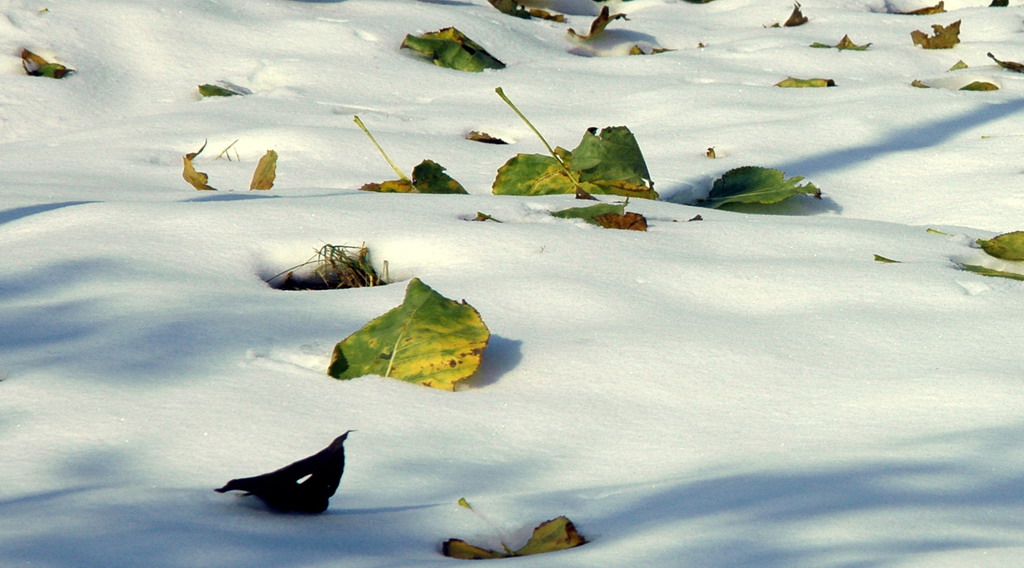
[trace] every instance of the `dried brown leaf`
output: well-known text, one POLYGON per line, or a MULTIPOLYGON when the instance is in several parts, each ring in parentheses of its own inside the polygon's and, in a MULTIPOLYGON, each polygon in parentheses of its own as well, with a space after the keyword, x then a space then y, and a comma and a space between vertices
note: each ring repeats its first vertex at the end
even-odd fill
POLYGON ((925 49, 948 49, 960 42, 959 36, 961 20, 957 20, 948 26, 932 25, 934 35, 930 36, 919 30, 914 30, 911 35, 914 45, 920 45, 925 49))

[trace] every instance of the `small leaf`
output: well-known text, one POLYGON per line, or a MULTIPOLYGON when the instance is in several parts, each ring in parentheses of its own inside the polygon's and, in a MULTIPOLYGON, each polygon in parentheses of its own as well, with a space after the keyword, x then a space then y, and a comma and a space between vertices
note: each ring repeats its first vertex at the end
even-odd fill
POLYGON ((992 269, 979 265, 960 264, 959 268, 966 271, 971 272, 985 276, 1007 278, 1017 280, 1024 281, 1024 274, 1013 273, 992 269))
POLYGON ((931 87, 920 80, 916 79, 912 81, 911 86, 918 88, 921 88, 926 89, 931 88, 931 87))
POLYGON ((974 81, 960 88, 959 90, 964 91, 992 91, 999 90, 998 86, 990 82, 982 81, 974 81))
POLYGON ((835 81, 831 79, 816 78, 806 79, 802 79, 790 77, 774 85, 774 86, 786 88, 808 88, 831 87, 835 87, 836 85, 835 81))
POLYGON ((193 164, 193 160, 205 149, 207 143, 205 141, 203 146, 196 152, 186 154, 183 158, 183 178, 197 190, 216 190, 216 188, 208 185, 208 174, 196 171, 193 164))
POLYGON ((502 145, 506 145, 509 143, 504 140, 490 135, 484 132, 476 131, 472 131, 466 135, 466 140, 475 141, 488 144, 502 145))
POLYGON ((390 377, 444 390, 455 390, 456 383, 469 377, 477 370, 491 334, 473 306, 447 299, 416 278, 410 281, 402 304, 370 322, 335 346, 327 374, 339 379, 350 379, 368 375, 390 377))
POLYGON ((987 254, 1000 259, 1017 261, 1024 260, 1024 231, 1017 231, 999 235, 991 239, 978 239, 977 242, 987 254))
POLYGON ((253 175, 250 186, 250 190, 268 190, 272 188, 276 177, 276 168, 278 156, 275 150, 268 150, 264 156, 260 158, 253 175))
POLYGON ((794 2, 794 9, 792 13, 785 23, 783 23, 783 27, 794 27, 802 25, 808 22, 810 20, 801 13, 801 6, 799 2, 794 2))
POLYGON ((611 229, 630 230, 646 232, 648 227, 646 217, 640 214, 632 212, 627 212, 623 214, 610 213, 597 216, 593 219, 600 227, 611 229))
POLYGON ((892 12, 893 14, 902 15, 930 15, 947 12, 944 8, 944 1, 940 1, 937 5, 929 7, 921 8, 916 10, 900 12, 892 12))
POLYGON ((400 47, 411 49, 431 59, 438 66, 469 72, 480 72, 486 69, 504 69, 506 65, 490 54, 482 47, 455 28, 451 27, 417 36, 407 35, 400 47))
POLYGON ((877 254, 874 254, 874 260, 878 262, 885 263, 900 263, 900 261, 893 260, 882 256, 877 254))
POLYGON ((564 550, 582 545, 588 541, 580 535, 571 521, 563 515, 554 519, 542 523, 535 528, 528 542, 522 547, 517 550, 508 552, 498 552, 471 545, 460 539, 450 539, 442 544, 442 554, 449 557, 463 559, 489 559, 527 556, 564 550))
POLYGON ((411 180, 403 179, 391 180, 379 183, 372 182, 363 185, 359 190, 385 193, 412 193, 416 192, 415 188, 411 180))
POLYGON ((990 52, 986 54, 997 63, 1001 67, 1008 70, 1020 73, 1024 73, 1024 65, 1018 62, 1008 61, 1002 61, 998 59, 990 52))
POLYGON ((593 224, 598 224, 594 219, 597 216, 610 213, 622 215, 625 211, 625 206, 616 204, 604 203, 599 203, 585 207, 577 207, 551 212, 551 216, 564 219, 580 219, 593 224))
POLYGON ((931 228, 929 228, 925 230, 927 233, 940 235, 943 236, 952 236, 951 234, 931 228))
POLYGON ((1008 0, 992 0, 991 5, 990 3, 989 7, 1007 7, 1008 5, 1008 0))
POLYGON ((498 223, 503 223, 499 220, 490 215, 481 212, 477 212, 475 217, 471 221, 483 222, 486 221, 492 221, 498 223))
POLYGON ((817 199, 821 197, 820 190, 812 184, 798 185, 805 178, 798 176, 787 179, 781 170, 750 166, 732 169, 715 181, 708 198, 698 201, 698 205, 706 207, 717 208, 733 203, 747 203, 770 204, 776 203, 798 194, 808 194, 817 199))
POLYGON ((515 552, 515 556, 524 556, 563 550, 585 544, 586 540, 579 534, 571 521, 565 516, 561 516, 543 523, 534 529, 533 533, 527 544, 515 552))
POLYGON ((567 32, 570 36, 578 38, 585 41, 593 39, 603 33, 606 27, 613 21, 619 19, 629 20, 624 13, 618 13, 610 16, 610 11, 608 6, 604 6, 599 14, 591 24, 589 33, 583 36, 570 27, 567 32))
POLYGON ((674 49, 664 48, 651 48, 646 51, 637 44, 634 44, 629 51, 629 55, 653 55, 672 51, 676 51, 674 49))
POLYGON ((948 49, 959 43, 960 43, 959 36, 961 20, 957 20, 948 26, 932 25, 934 35, 930 37, 922 31, 918 30, 911 32, 911 35, 914 45, 919 45, 926 49, 948 49))
POLYGON ((495 8, 504 14, 530 20, 531 16, 528 10, 522 6, 515 0, 489 0, 489 3, 495 8))
POLYGON ((23 62, 23 68, 28 75, 45 77, 59 79, 63 78, 70 74, 74 73, 74 70, 57 63, 52 63, 38 55, 24 48, 21 54, 23 62))
POLYGON ((709 147, 706 151, 705 155, 709 158, 712 159, 718 158, 714 147, 709 147))
POLYGON ((469 503, 465 498, 460 498, 457 502, 458 505, 467 509, 472 510, 472 506, 469 503))
POLYGON ((956 71, 966 69, 970 67, 966 64, 963 60, 958 60, 955 64, 948 69, 948 71, 956 71))
POLYGON ((430 160, 424 160, 413 169, 412 176, 412 183, 418 193, 429 194, 464 194, 468 193, 461 184, 445 173, 445 168, 430 160))
POLYGON ((243 94, 243 93, 221 86, 210 84, 203 84, 198 86, 199 94, 203 97, 220 97, 239 96, 243 94))
POLYGON ((834 46, 816 42, 810 45, 810 47, 821 48, 835 48, 841 51, 844 50, 863 51, 868 49, 871 43, 869 43, 862 45, 858 45, 853 42, 848 35, 844 35, 842 39, 834 46))

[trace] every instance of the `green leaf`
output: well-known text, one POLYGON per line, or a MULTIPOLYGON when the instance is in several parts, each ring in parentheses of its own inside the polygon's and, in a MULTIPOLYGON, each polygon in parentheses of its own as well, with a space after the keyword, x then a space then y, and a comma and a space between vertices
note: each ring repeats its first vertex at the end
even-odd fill
POLYGON ((950 67, 947 71, 956 71, 965 69, 969 68, 968 64, 962 60, 958 60, 954 65, 950 67))
POLYGON ((431 59, 438 66, 469 72, 480 72, 486 69, 504 69, 506 65, 490 54, 481 46, 470 39, 454 27, 450 27, 418 36, 407 35, 400 47, 411 49, 431 59))
POLYGON ((992 91, 999 90, 998 86, 990 82, 984 81, 974 81, 960 88, 959 90, 964 91, 992 91))
POLYGON ((485 549, 465 542, 459 539, 450 539, 442 544, 442 552, 445 556, 462 559, 486 559, 516 557, 533 555, 564 550, 582 545, 588 541, 580 535, 571 521, 563 515, 540 524, 534 530, 530 539, 523 547, 511 552, 501 552, 485 549))
POLYGON ((1017 231, 999 235, 991 239, 978 239, 977 242, 988 255, 1005 260, 1024 260, 1024 231, 1017 231))
POLYGON ((424 160, 412 170, 412 183, 417 193, 432 194, 464 194, 468 193, 461 184, 445 173, 445 168, 430 160, 424 160))
POLYGON ((604 6, 599 14, 591 24, 589 33, 585 35, 580 34, 570 27, 567 33, 571 36, 585 41, 593 39, 602 34, 607 26, 613 21, 619 19, 628 19, 624 13, 610 14, 609 6, 604 6))
POLYGON ((596 128, 590 128, 584 134, 579 144, 572 152, 571 168, 575 171, 581 172, 581 181, 602 180, 623 180, 639 185, 649 183, 651 178, 639 145, 629 128, 624 126, 605 127, 595 136, 596 128))
POLYGON ((350 379, 367 375, 380 375, 445 390, 455 390, 456 383, 471 376, 478 368, 490 335, 478 312, 470 305, 445 298, 415 277, 410 281, 402 304, 370 322, 336 345, 328 371, 329 375, 339 379, 350 379))
POLYGON ((992 0, 991 5, 990 3, 989 7, 1007 7, 1008 5, 1008 0, 992 0))
POLYGON ((1024 274, 1019 274, 991 269, 983 266, 977 265, 960 264, 959 268, 966 271, 971 272, 985 276, 1007 278, 1017 280, 1024 281, 1024 274))
POLYGON ((882 256, 877 254, 874 254, 874 260, 878 262, 885 263, 900 263, 900 261, 893 260, 882 256))
POLYGON ((567 175, 559 161, 550 156, 535 154, 517 154, 498 169, 492 188, 493 194, 527 196, 572 193, 576 191, 574 181, 567 175))
POLYGON ((278 156, 275 150, 269 150, 259 161, 253 175, 250 186, 250 190, 268 190, 272 188, 276 177, 276 168, 278 156))
POLYGON ((774 86, 786 88, 804 88, 835 87, 836 85, 835 81, 831 79, 814 78, 810 79, 801 79, 790 77, 774 85, 774 86))
POLYGON ((939 25, 932 25, 934 35, 930 36, 919 30, 914 30, 911 35, 914 45, 920 45, 925 49, 948 49, 959 43, 960 43, 959 36, 961 20, 960 19, 946 27, 939 25))
POLYGON ((199 94, 204 97, 220 97, 239 96, 243 94, 234 90, 224 87, 211 84, 203 84, 198 86, 199 94))
POLYGON ((799 194, 808 194, 820 200, 820 190, 811 183, 798 185, 805 178, 798 176, 787 179, 781 170, 752 166, 747 166, 731 170, 715 181, 708 197, 696 204, 706 207, 717 208, 734 203, 773 204, 799 194))
POLYGON ((48 62, 46 59, 24 48, 21 53, 23 68, 28 75, 59 79, 63 78, 70 74, 75 71, 61 64, 48 62))

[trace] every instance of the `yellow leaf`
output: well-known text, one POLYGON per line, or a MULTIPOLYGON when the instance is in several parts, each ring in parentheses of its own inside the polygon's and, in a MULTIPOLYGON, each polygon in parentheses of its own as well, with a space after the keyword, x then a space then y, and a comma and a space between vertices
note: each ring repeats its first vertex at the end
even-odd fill
POLYGON ((895 14, 902 15, 931 15, 945 12, 944 5, 944 1, 940 1, 937 5, 910 11, 900 12, 894 12, 895 14))
POLYGON ((835 80, 829 79, 818 78, 806 79, 801 79, 790 77, 774 85, 778 87, 789 88, 825 87, 832 87, 836 86, 835 80))
POLYGON ((202 172, 198 172, 193 165, 193 160, 206 148, 206 141, 203 146, 196 152, 186 154, 183 158, 183 178, 197 190, 216 190, 216 188, 208 185, 208 175, 202 172))
POLYGON ((266 154, 260 159, 256 167, 250 186, 250 190, 268 190, 272 188, 276 177, 276 167, 278 156, 274 150, 268 150, 266 154))
POLYGON ((451 558, 464 559, 488 559, 505 558, 510 556, 503 552, 497 552, 472 545, 460 539, 450 539, 442 544, 442 554, 451 558))
POLYGON ((446 556, 462 559, 485 559, 527 556, 563 550, 579 546, 586 543, 586 539, 579 534, 571 521, 566 516, 561 516, 542 523, 535 528, 529 541, 522 547, 515 551, 507 550, 503 552, 494 551, 469 544, 459 539, 450 539, 442 544, 442 553, 446 556))

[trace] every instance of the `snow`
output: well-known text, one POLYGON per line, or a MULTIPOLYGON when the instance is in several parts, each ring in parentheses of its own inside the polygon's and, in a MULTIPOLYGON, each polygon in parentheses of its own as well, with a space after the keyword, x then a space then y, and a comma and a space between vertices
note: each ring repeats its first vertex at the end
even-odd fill
POLYGON ((84 1, 0 0, 0 150, 4 170, 0 211, 0 442, 0 565, 57 567, 462 566, 438 553, 445 538, 518 546, 539 522, 566 514, 590 543, 574 550, 507 561, 525 566, 894 567, 1018 566, 1024 546, 1020 351, 1021 282, 963 272, 958 262, 1020 272, 1022 265, 985 256, 974 240, 1021 228, 1020 116, 1024 77, 999 68, 985 54, 1020 62, 1023 7, 988 9, 989 0, 946 0, 946 13, 918 18, 885 13, 930 4, 917 1, 807 0, 804 27, 774 29, 793 10, 791 2, 633 0, 612 5, 631 19, 614 21, 596 48, 566 38, 566 26, 585 31, 598 6, 587 0, 545 3, 571 14, 567 24, 510 18, 480 0, 274 0, 84 1), (650 232, 613 231, 552 217, 547 212, 576 205, 569 195, 529 198, 490 195, 495 170, 516 153, 543 153, 543 146, 493 91, 499 85, 552 143, 572 148, 588 126, 627 125, 636 135, 663 201, 630 201, 650 221, 650 232), (410 277, 477 308, 494 335, 470 387, 451 393, 372 376, 339 383, 324 373, 334 344, 399 303, 410 277), (349 428, 347 469, 329 510, 318 516, 276 515, 247 500, 212 492, 230 478, 260 474, 312 454, 349 428), (355 290, 282 293, 262 280, 308 259, 324 243, 368 246, 378 268, 386 261, 395 285, 355 290), (825 199, 795 198, 759 215, 690 207, 725 170, 744 165, 774 167, 817 184, 825 199), (509 66, 475 75, 440 69, 397 47, 405 35, 456 26, 509 66), (395 177, 351 118, 357 113, 405 172, 426 157, 442 163, 470 196, 384 195, 357 191, 362 184, 395 177), (948 51, 913 47, 908 32, 962 19, 961 44, 948 51), (22 47, 77 69, 60 82, 22 75, 22 47), (280 154, 277 185, 266 193, 245 190, 256 161, 271 147, 280 154), (181 179, 181 156, 209 143, 195 163, 220 192, 196 192, 181 179), (195 86, 221 80, 252 90, 250 96, 199 100, 195 86), (771 86, 788 76, 833 78, 836 89, 782 89, 771 86), (807 48, 811 42, 834 44, 845 35, 873 46, 865 53, 807 48), (634 43, 677 50, 645 58, 617 56, 634 43), (1002 87, 994 92, 957 92, 960 82, 983 78, 1002 87), (462 139, 472 129, 514 142, 496 147, 462 139), (240 162, 213 159, 234 140, 240 162), (504 223, 468 222, 480 210, 504 223), (464 496, 485 519, 455 505, 464 496), (961 58, 968 70, 945 71, 961 58), (937 88, 912 89, 914 78, 937 88))

